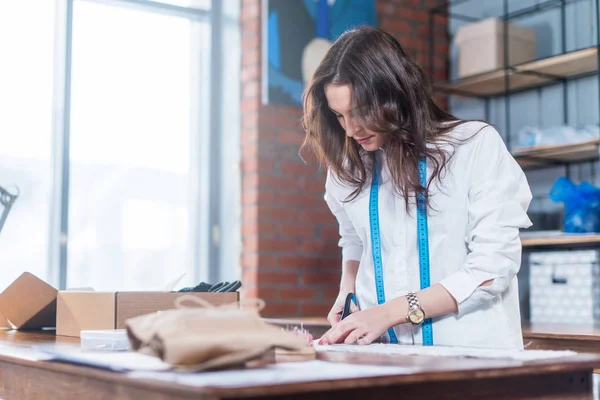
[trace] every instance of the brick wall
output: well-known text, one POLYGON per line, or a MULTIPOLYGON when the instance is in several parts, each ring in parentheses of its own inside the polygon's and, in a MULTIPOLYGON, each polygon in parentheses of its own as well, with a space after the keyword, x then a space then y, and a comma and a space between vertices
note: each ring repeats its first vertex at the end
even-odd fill
MULTIPOLYGON (((242 130, 241 134, 242 156, 242 196, 243 216, 242 230, 243 248, 242 261, 243 297, 258 297, 266 301, 267 306, 262 315, 271 317, 302 316, 325 316, 338 292, 341 263, 340 250, 337 245, 338 238, 337 223, 324 202, 324 174, 314 163, 304 164, 297 155, 304 136, 299 124, 301 109, 261 104, 261 0, 242 0, 242 130)), ((428 69, 428 14, 422 0, 377 0, 377 10, 381 27, 397 37, 401 43, 424 67, 428 69)), ((439 16, 435 20, 436 44, 436 79, 444 79, 447 73, 446 62, 448 50, 445 19, 439 16)))

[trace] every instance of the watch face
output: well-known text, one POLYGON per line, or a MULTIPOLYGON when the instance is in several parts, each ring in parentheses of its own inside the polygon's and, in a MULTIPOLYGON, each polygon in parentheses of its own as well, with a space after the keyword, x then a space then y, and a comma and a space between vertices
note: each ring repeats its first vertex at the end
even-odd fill
POLYGON ((423 311, 419 309, 415 309, 417 310, 412 310, 409 315, 409 317, 410 321, 414 324, 418 324, 422 322, 423 321, 425 316, 424 315, 423 311))

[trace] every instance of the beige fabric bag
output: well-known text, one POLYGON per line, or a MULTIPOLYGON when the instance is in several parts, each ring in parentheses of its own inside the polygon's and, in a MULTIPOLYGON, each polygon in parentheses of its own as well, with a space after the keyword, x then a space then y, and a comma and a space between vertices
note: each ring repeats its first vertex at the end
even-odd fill
POLYGON ((133 350, 160 358, 165 362, 181 370, 197 371, 239 366, 249 361, 262 357, 272 349, 299 350, 310 346, 305 339, 267 323, 261 319, 259 312, 265 305, 258 299, 259 308, 240 308, 238 304, 216 307, 196 297, 182 296, 176 300, 176 309, 154 313, 132 318, 126 321, 126 328, 133 350), (193 308, 183 307, 182 303, 187 300, 200 304, 202 308, 193 308))

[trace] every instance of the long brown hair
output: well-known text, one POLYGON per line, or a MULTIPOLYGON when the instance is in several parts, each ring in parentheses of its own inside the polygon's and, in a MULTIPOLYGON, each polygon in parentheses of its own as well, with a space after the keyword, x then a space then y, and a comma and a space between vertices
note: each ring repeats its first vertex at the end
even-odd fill
POLYGON ((440 144, 453 142, 447 133, 463 122, 438 107, 433 100, 427 79, 423 71, 405 52, 398 41, 388 33, 374 27, 361 27, 343 33, 329 50, 316 70, 303 95, 304 106, 303 124, 306 134, 300 153, 308 149, 313 150, 322 165, 326 166, 335 177, 355 188, 347 200, 352 200, 361 192, 372 175, 375 158, 375 152, 367 152, 354 140, 348 137, 334 114, 328 107, 325 91, 326 84, 350 85, 352 89, 352 113, 364 128, 383 135, 386 158, 395 191, 405 199, 407 211, 409 207, 409 198, 419 193, 424 194, 429 205, 429 186, 446 168, 451 153, 440 144), (433 172, 425 188, 420 183, 418 166, 420 155, 424 155, 433 172))

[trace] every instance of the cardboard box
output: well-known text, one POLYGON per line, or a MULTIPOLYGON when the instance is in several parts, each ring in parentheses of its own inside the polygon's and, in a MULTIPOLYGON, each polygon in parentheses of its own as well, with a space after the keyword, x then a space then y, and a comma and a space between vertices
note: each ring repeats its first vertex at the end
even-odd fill
MULTIPOLYGON (((458 47, 458 75, 462 78, 473 75, 503 68, 504 64, 504 21, 496 18, 489 18, 481 21, 463 26, 456 31, 455 40, 458 47)), ((534 29, 508 23, 508 65, 514 65, 535 59, 536 47, 536 35, 534 29)))
POLYGON ((129 318, 154 312, 175 308, 175 300, 179 297, 185 295, 192 295, 205 300, 215 306, 239 302, 239 292, 215 293, 205 293, 149 292, 111 292, 59 291, 57 302, 57 315, 56 334, 63 336, 79 337, 81 330, 114 329, 124 329, 125 321, 129 318))
POLYGON ((56 326, 56 305, 57 291, 58 290, 29 272, 24 272, 8 287, 0 294, 0 314, 4 316, 16 329, 23 330, 39 330, 43 328, 52 328, 56 326))

